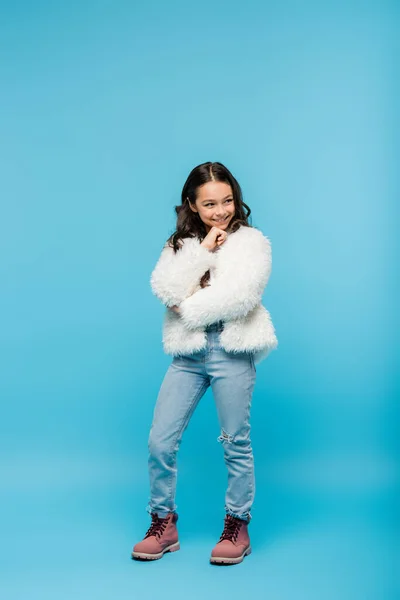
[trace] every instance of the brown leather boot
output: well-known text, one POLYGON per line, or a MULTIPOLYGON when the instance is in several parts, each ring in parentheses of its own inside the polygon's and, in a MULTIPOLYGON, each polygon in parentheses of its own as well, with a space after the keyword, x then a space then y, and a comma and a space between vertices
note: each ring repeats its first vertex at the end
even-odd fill
POLYGON ((225 517, 224 529, 219 541, 213 549, 211 555, 210 562, 213 564, 236 564, 242 562, 244 557, 251 553, 250 541, 247 528, 248 522, 227 514, 225 517))
POLYGON ((178 518, 178 514, 170 512, 165 518, 159 518, 157 513, 151 513, 152 523, 143 540, 134 546, 131 555, 133 559, 142 560, 156 560, 161 558, 167 552, 174 552, 180 549, 180 545, 178 539, 178 533, 176 525, 178 518))

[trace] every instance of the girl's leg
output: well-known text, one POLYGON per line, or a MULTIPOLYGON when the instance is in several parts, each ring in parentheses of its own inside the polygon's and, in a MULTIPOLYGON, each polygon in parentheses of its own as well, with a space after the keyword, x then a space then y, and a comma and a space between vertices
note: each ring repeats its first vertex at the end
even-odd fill
POLYGON ((225 499, 225 509, 226 513, 244 520, 250 520, 255 491, 254 462, 250 436, 250 412, 252 397, 256 376, 256 371, 252 355, 245 353, 228 353, 216 346, 207 368, 210 378, 213 393, 216 404, 221 431, 221 436, 217 439, 223 444, 225 461, 228 471, 228 486, 225 499))
POLYGON ((147 510, 151 513, 157 513, 161 518, 176 510, 175 499, 177 473, 176 462, 176 456, 182 436, 197 405, 209 385, 209 379, 205 372, 204 365, 204 354, 196 353, 189 356, 175 357, 167 371, 161 386, 154 411, 152 424, 148 441, 149 453, 148 461, 150 484, 150 498, 147 510))

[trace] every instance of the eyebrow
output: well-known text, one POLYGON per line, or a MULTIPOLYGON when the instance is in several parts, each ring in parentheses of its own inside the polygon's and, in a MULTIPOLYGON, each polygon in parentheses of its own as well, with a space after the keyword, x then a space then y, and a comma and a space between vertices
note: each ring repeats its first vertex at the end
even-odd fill
MULTIPOLYGON (((222 200, 226 200, 226 199, 234 197, 233 196, 233 194, 228 194, 227 196, 222 199, 222 200)), ((215 200, 213 199, 208 199, 206 200, 205 200, 201 203, 211 202, 215 202, 215 200)))

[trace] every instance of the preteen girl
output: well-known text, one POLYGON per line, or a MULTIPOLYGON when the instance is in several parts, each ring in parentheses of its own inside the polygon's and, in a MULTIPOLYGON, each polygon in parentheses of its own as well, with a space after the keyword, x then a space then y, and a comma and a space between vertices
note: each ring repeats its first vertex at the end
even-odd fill
POLYGON ((150 497, 148 509, 152 522, 143 540, 133 546, 132 557, 136 559, 154 560, 179 549, 175 498, 177 473, 176 458, 182 436, 197 405, 210 385, 213 393, 221 429, 219 440, 223 446, 228 479, 225 501, 225 519, 223 532, 211 553, 210 562, 217 564, 233 564, 241 562, 251 551, 248 529, 255 490, 253 455, 250 437, 250 408, 256 376, 256 365, 277 346, 275 331, 268 311, 260 302, 271 271, 271 247, 268 238, 247 222, 251 211, 243 201, 240 186, 228 169, 220 163, 207 162, 194 168, 183 186, 181 204, 175 208, 177 215, 176 231, 166 242, 151 277, 151 289, 166 307, 163 329, 163 350, 173 357, 162 383, 155 407, 149 439, 149 459, 150 497))

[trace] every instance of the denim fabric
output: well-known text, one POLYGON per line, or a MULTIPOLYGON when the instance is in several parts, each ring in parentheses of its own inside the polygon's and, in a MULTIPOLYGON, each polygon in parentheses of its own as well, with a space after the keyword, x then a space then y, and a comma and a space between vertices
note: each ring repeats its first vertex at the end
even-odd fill
POLYGON ((221 431, 218 441, 223 445, 225 462, 228 472, 228 485, 225 498, 225 512, 243 519, 250 520, 255 490, 254 465, 250 436, 250 412, 252 395, 256 377, 256 369, 253 355, 245 352, 237 353, 226 352, 219 344, 219 335, 223 328, 223 322, 220 321, 206 328, 207 340, 207 348, 192 354, 174 357, 165 375, 157 399, 149 439, 149 457, 150 499, 147 508, 148 512, 157 512, 160 517, 164 517, 167 513, 176 511, 175 497, 177 476, 176 457, 183 434, 196 407, 209 386, 211 386, 217 410, 221 431))

